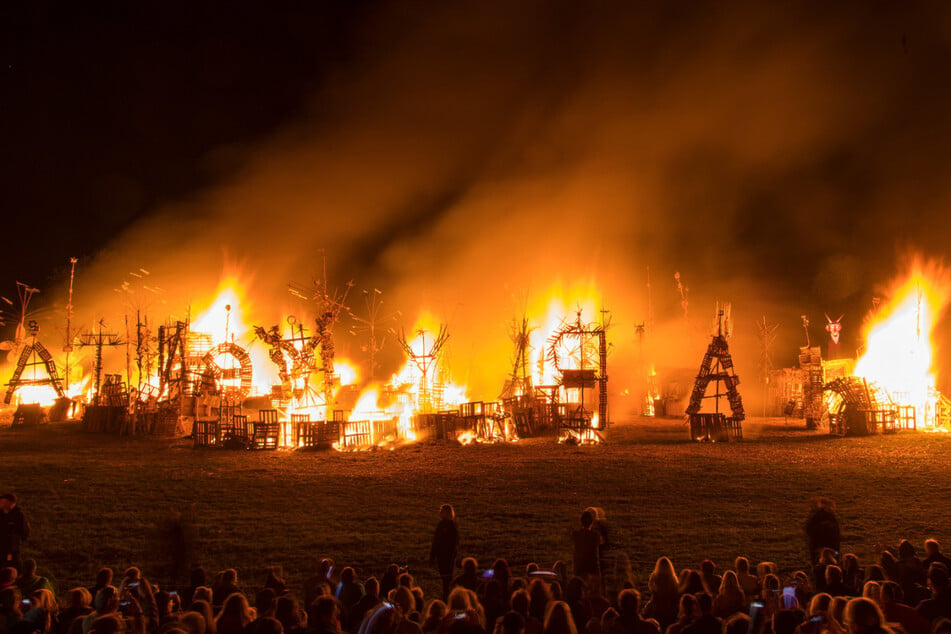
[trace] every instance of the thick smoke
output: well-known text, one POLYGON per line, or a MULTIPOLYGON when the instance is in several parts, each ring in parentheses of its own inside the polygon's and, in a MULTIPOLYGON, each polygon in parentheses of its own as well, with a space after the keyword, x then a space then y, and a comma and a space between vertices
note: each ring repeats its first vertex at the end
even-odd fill
POLYGON ((423 308, 450 323, 455 373, 472 384, 471 398, 495 398, 508 365, 507 324, 526 305, 541 305, 554 285, 591 285, 613 317, 612 392, 632 387, 640 354, 634 325, 648 319, 648 267, 655 326, 646 351, 659 368, 696 367, 719 300, 732 302, 738 370, 752 387, 760 354, 755 324, 762 316, 781 324, 774 362, 787 365, 804 339, 798 316, 810 314, 813 340, 825 341, 823 312, 844 314, 846 348, 854 345, 875 284, 894 275, 905 252, 940 253, 949 189, 944 174, 951 150, 948 108, 949 17, 883 3, 702 5, 674 3, 596 9, 579 3, 392 3, 367 12, 351 55, 315 93, 306 112, 256 147, 229 158, 244 165, 237 175, 174 206, 157 209, 82 268, 76 299, 88 323, 103 316, 117 321, 130 300, 112 289, 139 266, 150 271, 148 284, 165 289, 151 298, 153 318, 184 314, 184 306, 210 301, 223 268, 235 267, 244 274, 255 322, 268 325, 305 310, 287 293, 286 282, 308 283, 322 271, 324 253, 333 283, 383 289, 388 307, 401 310, 407 330, 423 308), (688 320, 684 318, 674 272, 689 286, 688 320))

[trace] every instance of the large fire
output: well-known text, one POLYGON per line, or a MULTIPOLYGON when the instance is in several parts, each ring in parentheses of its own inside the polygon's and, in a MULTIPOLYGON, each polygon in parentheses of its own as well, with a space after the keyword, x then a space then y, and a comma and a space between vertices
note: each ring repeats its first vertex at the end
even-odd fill
POLYGON ((914 406, 917 420, 927 426, 933 426, 935 421, 935 406, 938 396, 935 389, 936 383, 933 358, 933 330, 936 322, 947 303, 947 282, 938 274, 926 274, 921 267, 916 267, 910 276, 897 286, 889 303, 881 308, 866 325, 866 349, 857 362, 854 374, 867 380, 876 392, 877 399, 881 402, 914 406))
MULTIPOLYGON (((70 376, 63 388, 92 422, 88 428, 102 430, 111 423, 108 408, 124 408, 127 418, 163 409, 193 423, 196 444, 210 446, 256 444, 255 435, 275 421, 279 431, 271 446, 294 448, 322 444, 344 449, 400 444, 433 434, 462 442, 516 440, 524 428, 518 428, 519 415, 530 415, 538 429, 557 428, 559 417, 582 422, 582 436, 594 438, 605 412, 594 412, 593 384, 600 342, 602 373, 605 344, 595 284, 555 285, 523 306, 521 329, 513 339, 520 351, 498 377, 504 396, 495 391, 486 401, 473 401, 464 377, 453 376, 449 326, 424 311, 409 330, 398 332, 405 361, 387 380, 362 379, 356 362, 339 356, 333 332, 338 316, 350 319, 342 299, 328 296, 324 285, 313 298, 302 292, 295 297, 316 302, 302 309, 301 315, 261 314, 263 304, 252 302, 239 275, 226 274, 212 293, 186 307, 184 318, 135 313, 135 319, 124 318, 124 328, 106 336, 108 349, 90 344, 97 332, 84 333, 73 354, 70 376)), ((17 403, 52 405, 56 395, 54 388, 25 380, 17 391, 17 403)))
MULTIPOLYGON (((212 347, 225 343, 236 343, 246 349, 252 361, 253 373, 253 389, 255 394, 269 394, 272 386, 278 381, 277 368, 268 358, 267 350, 261 345, 250 345, 254 338, 252 327, 245 318, 245 310, 250 303, 245 296, 243 283, 236 276, 226 276, 220 283, 213 300, 207 308, 202 308, 190 325, 191 332, 208 335, 212 347)), ((225 387, 229 387, 234 375, 238 361, 232 354, 226 354, 215 361, 222 365, 224 370, 231 370, 224 379, 225 387)), ((207 351, 197 351, 202 354, 207 351)))
MULTIPOLYGON (((555 285, 542 295, 542 299, 538 304, 529 307, 529 318, 534 319, 536 315, 543 315, 541 322, 531 331, 530 342, 532 350, 532 375, 534 386, 556 385, 558 372, 548 355, 548 343, 553 334, 563 325, 564 321, 579 313, 586 316, 596 316, 600 308, 601 299, 594 283, 580 283, 572 286, 555 285)), ((581 350, 571 349, 564 349, 560 351, 563 355, 576 356, 581 354, 581 350)))

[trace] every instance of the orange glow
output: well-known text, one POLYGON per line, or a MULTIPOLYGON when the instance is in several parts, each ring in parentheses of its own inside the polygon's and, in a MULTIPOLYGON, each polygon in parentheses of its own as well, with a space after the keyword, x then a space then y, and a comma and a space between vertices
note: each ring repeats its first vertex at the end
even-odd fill
MULTIPOLYGON (((222 343, 235 343, 246 350, 251 359, 253 370, 252 374, 253 386, 252 392, 256 394, 268 394, 271 390, 271 386, 279 382, 278 370, 270 360, 266 347, 261 345, 248 345, 255 340, 252 331, 245 314, 245 307, 250 304, 246 296, 243 284, 235 275, 227 275, 220 282, 213 301, 199 312, 197 317, 190 323, 190 332, 210 335, 212 347, 222 343)), ((219 359, 226 369, 235 369, 237 362, 231 355, 225 355, 225 359, 219 359)))
POLYGON ((58 396, 52 385, 26 385, 16 389, 14 404, 39 404, 44 407, 48 407, 54 404, 58 396))
POLYGON ((379 404, 379 391, 374 387, 369 387, 359 397, 355 405, 348 418, 348 421, 375 421, 384 420, 387 416, 379 404))
MULTIPOLYGON (((548 339, 561 328, 565 320, 571 321, 580 309, 583 316, 589 319, 593 315, 597 315, 601 301, 599 292, 593 282, 575 284, 568 286, 557 284, 551 287, 542 299, 529 305, 527 313, 531 322, 538 327, 530 334, 530 343, 532 350, 532 374, 533 384, 537 386, 554 385, 557 381, 557 371, 547 357, 548 347, 548 339)), ((569 350, 560 350, 561 355, 568 356, 569 350)))
POLYGON ((935 323, 946 305, 947 292, 951 286, 946 278, 937 274, 927 274, 917 265, 908 278, 898 285, 892 294, 892 298, 867 325, 865 334, 866 348, 857 363, 854 374, 868 380, 880 401, 915 406, 918 420, 928 426, 934 425, 936 399, 932 333, 935 323))
POLYGON ((348 360, 337 358, 334 362, 334 372, 338 375, 340 386, 347 386, 356 384, 359 379, 359 372, 356 365, 348 360))
MULTIPOLYGON (((412 359, 408 358, 398 372, 392 376, 390 383, 393 388, 402 393, 410 395, 412 403, 405 403, 400 414, 401 426, 409 430, 408 420, 417 413, 428 413, 442 410, 466 401, 466 386, 454 385, 449 379, 447 367, 443 362, 441 350, 436 358, 423 363, 428 366, 425 377, 419 364, 412 359)), ((429 313, 424 312, 417 320, 412 330, 407 333, 407 344, 419 361, 432 353, 433 343, 441 327, 441 323, 429 313)))

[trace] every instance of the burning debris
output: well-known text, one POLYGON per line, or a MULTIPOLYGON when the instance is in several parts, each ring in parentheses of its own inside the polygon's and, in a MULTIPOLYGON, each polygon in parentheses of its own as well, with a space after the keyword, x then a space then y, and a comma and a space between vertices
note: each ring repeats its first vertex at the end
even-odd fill
MULTIPOLYGON (((951 421, 951 402, 937 391, 934 371, 932 334, 935 323, 946 305, 947 290, 940 287, 943 277, 936 274, 928 275, 917 265, 910 275, 894 288, 892 301, 881 307, 877 297, 865 329, 865 345, 856 359, 823 359, 820 346, 810 346, 807 316, 803 316, 807 345, 800 349, 800 368, 776 371, 770 375, 770 394, 774 403, 782 402, 785 415, 805 417, 807 427, 814 428, 826 423, 831 434, 854 435, 894 432, 900 429, 934 429, 948 426, 951 421)), ((842 317, 834 321, 827 316, 826 330, 830 333, 830 357, 838 349, 842 317)))

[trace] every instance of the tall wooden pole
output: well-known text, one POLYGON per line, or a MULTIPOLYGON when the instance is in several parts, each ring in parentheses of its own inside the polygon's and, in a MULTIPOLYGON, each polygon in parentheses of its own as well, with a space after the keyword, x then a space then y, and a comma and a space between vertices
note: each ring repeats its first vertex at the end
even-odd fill
POLYGON ((68 298, 66 308, 66 338, 64 350, 66 354, 65 369, 65 391, 68 398, 70 392, 71 371, 70 362, 70 354, 72 350, 72 338, 71 327, 73 286, 75 266, 78 260, 74 257, 69 259, 71 264, 70 279, 68 290, 68 298))

